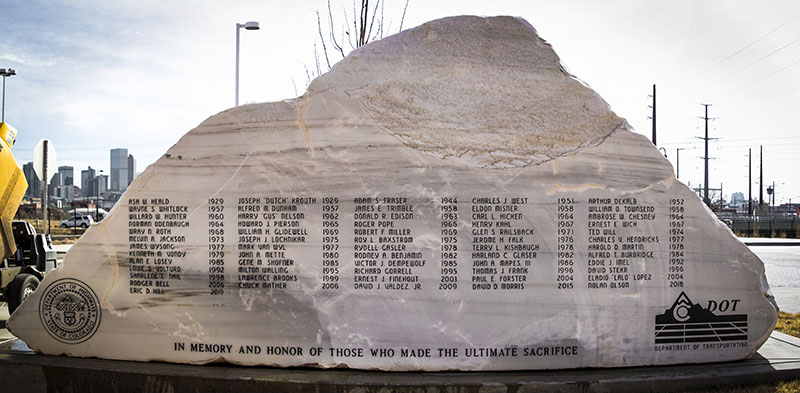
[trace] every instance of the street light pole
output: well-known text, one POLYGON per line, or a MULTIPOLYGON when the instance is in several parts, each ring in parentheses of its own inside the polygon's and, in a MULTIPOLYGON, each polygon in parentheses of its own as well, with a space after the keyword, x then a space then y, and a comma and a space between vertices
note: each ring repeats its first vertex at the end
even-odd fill
POLYGON ((96 199, 96 206, 95 221, 99 223, 99 206, 100 194, 99 180, 102 176, 103 175, 99 174, 103 172, 103 170, 99 170, 98 169, 96 177, 95 175, 96 199))
POLYGON ((236 59, 235 82, 235 106, 239 106, 239 58, 240 36, 240 30, 243 26, 247 30, 259 30, 259 23, 254 21, 249 21, 243 24, 236 23, 236 59))
POLYGON ((768 197, 767 206, 770 212, 770 215, 772 215, 774 210, 774 198, 773 200, 772 197, 774 192, 774 181, 772 186, 768 186, 766 190, 768 194, 768 197), (770 199, 772 199, 772 201, 772 203, 770 203, 770 199), (769 206, 772 205, 772 207, 769 206))
POLYGON ((5 97, 5 81, 6 77, 16 75, 16 71, 12 69, 6 69, 0 68, 0 74, 3 78, 2 97, 2 108, 0 118, 0 123, 4 122, 4 117, 5 97))
POLYGON ((773 212, 775 209, 775 198, 776 194, 775 183, 773 180, 772 190, 773 188, 772 197, 772 206, 773 212))

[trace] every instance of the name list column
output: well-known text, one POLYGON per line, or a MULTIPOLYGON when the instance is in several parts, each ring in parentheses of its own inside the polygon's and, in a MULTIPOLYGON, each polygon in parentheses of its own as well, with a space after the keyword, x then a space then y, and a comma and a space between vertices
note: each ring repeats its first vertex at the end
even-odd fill
POLYGON ((396 290, 422 290, 419 269, 424 268, 426 260, 422 252, 414 248, 414 233, 411 227, 414 216, 414 206, 404 197, 384 197, 380 198, 365 197, 354 199, 354 289, 396 290))
POLYGON ((129 256, 134 256, 129 259, 130 293, 139 294, 164 295, 169 288, 175 286, 176 282, 182 280, 182 274, 183 266, 179 263, 186 255, 186 251, 182 249, 187 237, 180 230, 189 227, 188 214, 188 206, 172 204, 168 198, 151 198, 149 199, 129 199, 129 256))

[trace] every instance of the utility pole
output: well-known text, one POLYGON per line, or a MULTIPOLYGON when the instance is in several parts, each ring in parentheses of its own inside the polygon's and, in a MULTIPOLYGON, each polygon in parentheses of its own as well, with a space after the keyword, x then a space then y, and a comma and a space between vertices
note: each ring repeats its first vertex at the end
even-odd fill
POLYGON ((680 179, 680 174, 679 167, 680 169, 679 162, 679 152, 682 150, 684 150, 684 148, 676 148, 676 165, 677 175, 677 179, 680 179))
POLYGON ((656 86, 657 85, 653 84, 652 103, 652 143, 657 146, 656 129, 656 86))
POLYGON ((708 161, 709 159, 708 144, 709 139, 708 134, 708 107, 713 104, 702 104, 705 108, 705 115, 703 118, 705 121, 705 137, 703 138, 705 142, 705 153, 704 160, 705 164, 704 179, 704 201, 708 207, 710 205, 709 190, 708 186, 709 182, 709 168, 708 161))
POLYGON ((749 148, 748 153, 748 215, 752 216, 752 159, 752 150, 753 149, 749 148))
POLYGON ((0 75, 3 79, 2 86, 2 114, 0 117, 0 123, 5 121, 4 120, 5 97, 5 83, 6 77, 12 76, 16 75, 16 71, 12 69, 8 69, 0 68, 0 75))
POLYGON ((48 165, 48 144, 49 140, 44 140, 43 143, 43 162, 42 166, 43 172, 43 190, 42 201, 43 211, 44 231, 45 235, 50 233, 49 228, 48 203, 48 177, 49 175, 47 171, 48 165))
POLYGON ((763 206, 764 202, 763 197, 763 145, 761 145, 760 148, 760 164, 759 185, 759 209, 763 206))

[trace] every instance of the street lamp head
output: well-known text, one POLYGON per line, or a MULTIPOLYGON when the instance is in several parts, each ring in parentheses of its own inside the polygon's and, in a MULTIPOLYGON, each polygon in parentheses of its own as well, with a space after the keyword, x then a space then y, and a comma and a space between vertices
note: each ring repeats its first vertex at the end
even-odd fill
POLYGON ((16 75, 16 71, 12 69, 4 69, 0 68, 0 76, 6 77, 16 75))
POLYGON ((247 30, 258 30, 260 29, 259 22, 255 21, 249 21, 240 26, 243 27, 247 30))

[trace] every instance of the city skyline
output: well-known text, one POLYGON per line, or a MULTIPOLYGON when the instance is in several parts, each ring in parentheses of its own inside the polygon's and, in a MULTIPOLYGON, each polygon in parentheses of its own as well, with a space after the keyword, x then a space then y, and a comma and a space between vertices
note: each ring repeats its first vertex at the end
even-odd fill
MULTIPOLYGON (((107 195, 114 193, 123 193, 138 174, 135 165, 136 161, 132 154, 128 154, 127 148, 117 148, 109 150, 111 168, 115 166, 115 154, 124 152, 125 169, 132 169, 124 172, 124 183, 120 184, 118 178, 116 183, 112 183, 112 174, 88 165, 85 169, 76 170, 74 166, 68 165, 58 165, 58 170, 51 178, 48 184, 48 195, 68 201, 77 198, 88 198, 107 195), (80 190, 79 194, 75 194, 75 189, 80 190), (76 173, 81 174, 76 177, 76 173), (98 182, 98 178, 103 180, 98 182)), ((35 172, 33 162, 26 162, 22 167, 28 186, 24 196, 30 198, 41 198, 43 182, 35 172)), ((117 176, 120 176, 121 171, 117 169, 117 176)))
MULTIPOLYGON (((262 30, 241 33, 240 103, 287 100, 304 93, 307 69, 314 69, 313 47, 318 38, 315 10, 327 10, 326 1, 312 0, 294 3, 243 1, 222 4, 179 1, 166 5, 156 2, 131 3, 84 0, 79 7, 13 0, 4 8, 10 19, 0 29, 6 40, 0 44, 0 67, 15 68, 17 75, 7 80, 6 120, 21 131, 15 153, 20 164, 31 160, 33 147, 39 138, 51 138, 62 160, 80 167, 103 162, 97 168, 110 173, 99 154, 120 145, 136 150, 142 169, 157 159, 184 134, 209 117, 234 105, 234 24, 256 19, 262 30)), ((650 111, 652 84, 658 85, 658 147, 663 147, 674 168, 680 151, 680 180, 694 188, 703 183, 703 104, 709 104, 710 188, 721 187, 730 200, 731 191, 747 193, 748 149, 753 149, 753 197, 758 198, 759 148, 764 147, 764 184, 776 185, 778 204, 800 199, 800 175, 793 169, 800 161, 800 143, 790 110, 800 97, 800 3, 774 0, 767 5, 742 1, 703 1, 669 2, 621 0, 600 3, 576 0, 555 3, 546 1, 510 2, 441 1, 424 5, 410 2, 404 22, 404 30, 444 16, 463 14, 520 16, 526 19, 557 52, 566 68, 596 91, 643 136, 651 137, 650 111)), ((386 4, 385 16, 395 32, 404 2, 386 4)), ((351 4, 331 3, 335 12, 351 4)))

